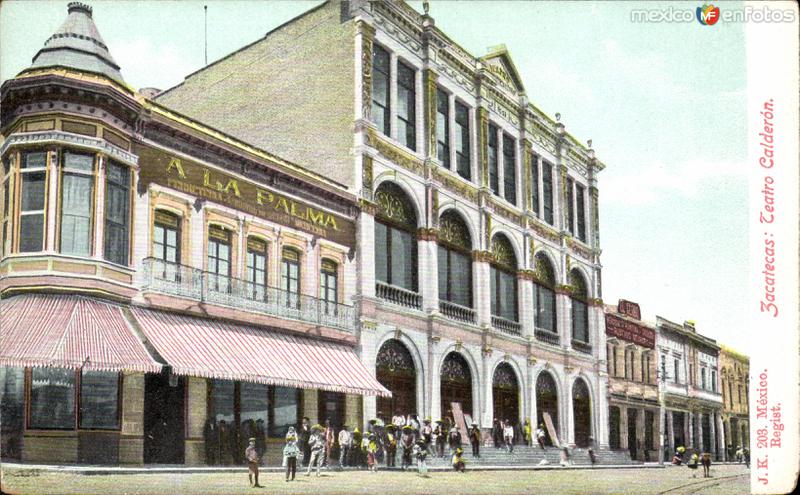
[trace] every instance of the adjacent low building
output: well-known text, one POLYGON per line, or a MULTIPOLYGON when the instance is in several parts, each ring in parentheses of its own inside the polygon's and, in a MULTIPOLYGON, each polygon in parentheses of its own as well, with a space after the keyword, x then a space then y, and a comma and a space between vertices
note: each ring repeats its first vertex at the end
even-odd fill
POLYGON ((734 460, 736 451, 743 447, 749 448, 749 357, 725 345, 721 345, 719 360, 723 409, 723 425, 725 432, 725 449, 728 460, 734 460))

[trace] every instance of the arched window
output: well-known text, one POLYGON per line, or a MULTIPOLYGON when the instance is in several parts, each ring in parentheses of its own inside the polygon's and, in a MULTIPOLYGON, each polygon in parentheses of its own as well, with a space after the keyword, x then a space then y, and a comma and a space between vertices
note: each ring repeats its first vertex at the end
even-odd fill
POLYGON ((421 306, 421 299, 418 294, 417 273, 417 242, 416 231, 417 221, 413 206, 405 193, 396 184, 383 183, 375 193, 375 200, 379 208, 375 221, 375 271, 377 295, 394 303, 417 308, 421 306))
POLYGON ((591 348, 588 346, 589 342, 588 319, 588 292, 586 283, 583 277, 578 270, 574 269, 570 272, 569 279, 569 283, 571 288, 572 310, 572 339, 574 348, 582 352, 591 352, 591 348))
POLYGON ((440 311, 447 316, 474 324, 475 318, 475 312, 471 310, 473 306, 472 287, 471 238, 466 225, 460 216, 455 211, 451 210, 444 213, 440 220, 440 230, 438 246, 438 284, 440 304, 440 311))
POLYGON ((501 234, 497 234, 492 239, 492 261, 490 267, 490 288, 492 323, 494 327, 510 333, 519 334, 520 328, 518 321, 517 292, 517 261, 511 244, 507 237, 501 234))
POLYGON ((535 304, 535 312, 534 321, 537 332, 536 335, 538 339, 550 342, 558 345, 557 324, 556 315, 555 276, 553 267, 546 255, 541 252, 536 255, 534 260, 535 278, 534 292, 535 304), (549 333, 543 333, 542 330, 549 333))

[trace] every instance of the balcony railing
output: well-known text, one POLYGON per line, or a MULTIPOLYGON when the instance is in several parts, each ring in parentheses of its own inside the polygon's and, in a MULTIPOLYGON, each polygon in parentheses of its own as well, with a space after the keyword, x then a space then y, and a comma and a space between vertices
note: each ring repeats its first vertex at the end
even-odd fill
POLYGON ((190 267, 148 257, 143 264, 143 289, 236 308, 332 327, 353 332, 355 325, 354 307, 323 300, 302 294, 298 294, 244 280, 211 273, 190 267))
POLYGON ((589 343, 578 340, 572 339, 571 344, 573 349, 579 352, 590 354, 592 353, 592 347, 589 343))
POLYGON ((376 293, 377 297, 398 305, 415 309, 421 309, 422 298, 420 294, 397 286, 378 281, 376 284, 376 293))
POLYGON ((500 330, 506 333, 519 336, 521 333, 521 324, 517 322, 499 316, 491 315, 491 323, 493 328, 500 330))
POLYGON ((543 329, 537 328, 535 330, 535 336, 536 340, 549 344, 556 346, 560 346, 560 339, 558 333, 543 329))
POLYGON ((439 306, 440 312, 447 317, 455 320, 474 324, 476 320, 476 312, 474 309, 467 307, 445 300, 439 300, 439 306))

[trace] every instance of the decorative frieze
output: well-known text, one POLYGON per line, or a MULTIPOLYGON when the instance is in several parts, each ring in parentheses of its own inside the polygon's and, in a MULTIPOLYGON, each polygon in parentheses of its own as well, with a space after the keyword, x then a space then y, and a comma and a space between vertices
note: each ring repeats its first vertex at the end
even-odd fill
POLYGON ((477 189, 462 179, 456 178, 446 173, 441 172, 434 168, 432 171, 432 179, 437 183, 441 185, 447 190, 457 195, 462 198, 477 204, 478 202, 478 193, 477 189))
POLYGON ((592 253, 590 249, 584 246, 573 238, 569 237, 565 240, 567 244, 570 249, 584 258, 588 260, 591 259, 591 255, 592 253))
POLYGON ((430 69, 424 70, 425 99, 427 124, 425 129, 426 131, 426 141, 428 144, 428 156, 437 158, 437 137, 436 133, 437 121, 437 73, 430 69))
POLYGON ((525 227, 525 219, 523 215, 519 214, 495 201, 492 196, 487 203, 488 208, 494 213, 510 221, 523 228, 525 227))
POLYGON ((375 130, 370 128, 367 133, 367 144, 373 147, 385 158, 395 164, 420 176, 424 174, 424 165, 423 161, 398 147, 386 141, 377 135, 375 130))
POLYGON ((478 136, 479 136, 478 145, 479 166, 481 173, 481 187, 488 187, 489 183, 488 156, 488 138, 489 126, 488 109, 481 107, 477 107, 477 113, 479 129, 478 136))
POLYGON ((528 227, 534 232, 541 237, 549 240, 555 243, 560 243, 561 236, 556 230, 548 226, 546 226, 537 221, 533 220, 529 220, 528 227))
POLYGON ((371 156, 367 155, 363 155, 362 160, 362 194, 366 199, 371 200, 372 196, 373 182, 373 160, 371 156))
POLYGON ((362 95, 362 117, 368 121, 371 119, 372 89, 372 63, 373 41, 375 32, 374 28, 362 20, 358 20, 355 24, 356 33, 361 35, 361 71, 362 79, 361 83, 362 95))
MULTIPOLYGON (((377 12, 384 15, 377 15, 374 17, 376 26, 384 33, 405 47, 417 54, 421 55, 422 51, 421 32, 410 33, 411 27, 401 26, 394 23, 398 21, 406 24, 403 20, 380 8, 377 12), (388 20, 386 17, 392 17, 388 20)), ((383 2, 376 2, 377 5, 381 5, 383 2)))

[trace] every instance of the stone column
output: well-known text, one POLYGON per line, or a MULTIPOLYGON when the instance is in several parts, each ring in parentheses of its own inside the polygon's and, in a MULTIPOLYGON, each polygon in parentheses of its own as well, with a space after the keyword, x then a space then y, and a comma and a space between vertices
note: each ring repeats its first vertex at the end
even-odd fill
POLYGON ((427 313, 438 312, 438 268, 437 243, 435 239, 435 235, 430 235, 426 229, 420 229, 418 232, 418 275, 420 293, 422 297, 422 310, 427 313))
POLYGON ((130 464, 143 465, 144 429, 144 373, 134 373, 124 372, 122 387, 122 421, 119 445, 119 461, 120 465, 130 464))
POLYGON ((474 305, 476 310, 476 322, 480 327, 491 326, 491 300, 489 292, 490 290, 490 268, 489 263, 482 258, 482 253, 478 252, 473 252, 473 270, 475 281, 474 305))
POLYGON ((644 451, 647 447, 645 420, 645 409, 638 409, 637 416, 637 423, 636 427, 637 433, 637 451, 640 459, 644 461, 644 451), (641 445, 641 448, 638 447, 641 445))
POLYGON ((315 389, 302 389, 302 402, 303 410, 301 416, 309 418, 311 425, 319 423, 320 419, 318 416, 319 408, 318 393, 319 391, 315 389))
POLYGON ((565 400, 566 413, 564 419, 567 421, 558 421, 562 426, 561 428, 563 437, 568 445, 574 445, 574 414, 572 388, 570 385, 572 372, 568 371, 565 375, 564 384, 565 395, 566 401, 565 400))
POLYGON ((346 394, 345 399, 345 424, 351 432, 357 426, 361 425, 362 411, 362 397, 358 395, 346 394))
POLYGON ((693 448, 695 443, 694 435, 695 429, 695 422, 694 413, 690 412, 686 412, 685 415, 686 418, 684 422, 689 426, 684 426, 685 431, 686 447, 689 448, 693 448))
POLYGON ((185 465, 190 466, 202 465, 205 464, 205 443, 203 433, 204 428, 207 417, 207 382, 205 378, 191 377, 187 377, 186 381, 187 393, 185 451, 185 465))
POLYGON ((556 291, 556 313, 557 325, 561 346, 567 350, 571 349, 571 336, 572 332, 571 325, 571 301, 568 295, 565 293, 556 291))
POLYGON ((620 405, 620 449, 628 449, 629 446, 628 441, 628 416, 627 412, 628 408, 625 406, 620 405))
POLYGON ((676 447, 675 442, 674 430, 673 413, 670 409, 667 412, 667 426, 666 424, 668 435, 668 444, 670 455, 674 452, 676 447))
POLYGON ((521 326, 521 337, 534 339, 534 312, 533 282, 529 277, 525 276, 518 277, 519 291, 519 315, 521 326))
MULTIPOLYGON (((358 253, 358 275, 359 293, 364 297, 372 298, 375 297, 375 262, 374 241, 375 237, 374 226, 375 224, 374 215, 362 210, 358 218, 357 225, 357 245, 360 246, 358 253)), ((374 207, 370 210, 374 213, 374 207)))

